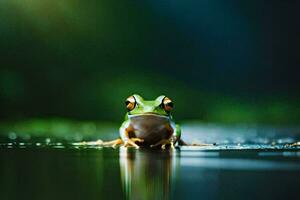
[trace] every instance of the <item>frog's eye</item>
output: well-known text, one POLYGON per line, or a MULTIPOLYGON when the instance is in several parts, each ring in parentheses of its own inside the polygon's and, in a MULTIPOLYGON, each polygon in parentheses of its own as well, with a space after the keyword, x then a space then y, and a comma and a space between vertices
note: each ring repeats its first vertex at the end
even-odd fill
POLYGON ((170 98, 166 97, 162 100, 162 106, 166 112, 170 112, 173 108, 174 104, 173 106, 173 103, 170 98))
POLYGON ((125 102, 126 106, 129 112, 130 111, 134 109, 136 105, 136 101, 134 96, 131 96, 127 98, 125 102))

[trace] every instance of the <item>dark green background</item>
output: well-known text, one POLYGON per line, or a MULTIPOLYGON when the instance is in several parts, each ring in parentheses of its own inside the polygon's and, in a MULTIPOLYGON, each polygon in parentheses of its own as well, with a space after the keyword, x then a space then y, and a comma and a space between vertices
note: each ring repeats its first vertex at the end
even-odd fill
POLYGON ((181 120, 198 119, 206 121, 228 122, 291 123, 300 123, 299 82, 299 15, 297 1, 266 1, 210 0, 198 1, 190 0, 184 1, 168 0, 122 1, 96 0, 92 1, 66 0, 0 0, 0 119, 7 120, 42 117, 64 117, 110 121, 120 121, 125 113, 124 99, 133 93, 138 93, 148 99, 152 99, 161 94, 169 95, 175 102, 175 118, 181 120))

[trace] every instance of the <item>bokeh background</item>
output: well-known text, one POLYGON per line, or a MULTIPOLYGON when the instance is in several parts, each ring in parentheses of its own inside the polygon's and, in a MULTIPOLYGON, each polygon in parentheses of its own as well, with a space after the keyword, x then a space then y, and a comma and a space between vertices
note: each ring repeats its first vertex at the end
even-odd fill
POLYGON ((274 0, 270 1, 208 0, 199 1, 159 0, 129 1, 93 0, 87 1, 73 0, 0 0, 0 117, 2 121, 19 120, 34 118, 64 118, 80 120, 94 120, 120 122, 125 114, 124 99, 133 93, 138 93, 146 99, 153 99, 162 94, 169 96, 175 103, 174 115, 177 120, 201 120, 205 122, 246 123, 299 124, 300 118, 299 39, 299 15, 297 1, 286 1, 274 0))

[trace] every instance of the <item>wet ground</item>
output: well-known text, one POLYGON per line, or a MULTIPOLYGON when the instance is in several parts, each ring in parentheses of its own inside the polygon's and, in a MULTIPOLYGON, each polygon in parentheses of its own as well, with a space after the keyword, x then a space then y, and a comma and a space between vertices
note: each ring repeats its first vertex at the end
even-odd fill
MULTIPOLYGON (((286 199, 299 197, 300 173, 300 147, 286 145, 300 140, 299 127, 272 127, 268 126, 260 127, 240 125, 234 126, 189 123, 183 126, 184 139, 191 143, 203 142, 208 143, 217 143, 213 146, 201 147, 184 146, 173 151, 161 150, 122 148, 115 149, 92 145, 78 145, 78 140, 86 139, 84 134, 77 133, 76 138, 54 136, 50 134, 38 136, 31 132, 21 133, 17 129, 6 132, 2 132, 0 148, 0 199, 286 199)), ((112 139, 118 133, 110 132, 105 135, 97 136, 93 139, 105 138, 112 139)))

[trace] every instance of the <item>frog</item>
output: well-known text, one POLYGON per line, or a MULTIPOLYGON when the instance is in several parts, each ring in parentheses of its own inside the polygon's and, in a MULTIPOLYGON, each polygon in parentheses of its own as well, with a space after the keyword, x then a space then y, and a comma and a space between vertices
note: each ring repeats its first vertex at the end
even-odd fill
POLYGON ((138 149, 141 146, 154 148, 155 147, 159 147, 162 149, 166 149, 166 147, 171 147, 169 148, 174 149, 176 145, 185 143, 181 138, 181 128, 179 124, 175 123, 171 114, 174 107, 173 101, 168 97, 164 95, 159 95, 156 99, 152 100, 144 100, 143 97, 138 94, 134 94, 125 99, 125 104, 127 111, 125 115, 125 120, 121 125, 119 129, 119 138, 115 140, 103 143, 104 146, 110 146, 114 147, 122 145, 126 147, 133 147, 138 149))

